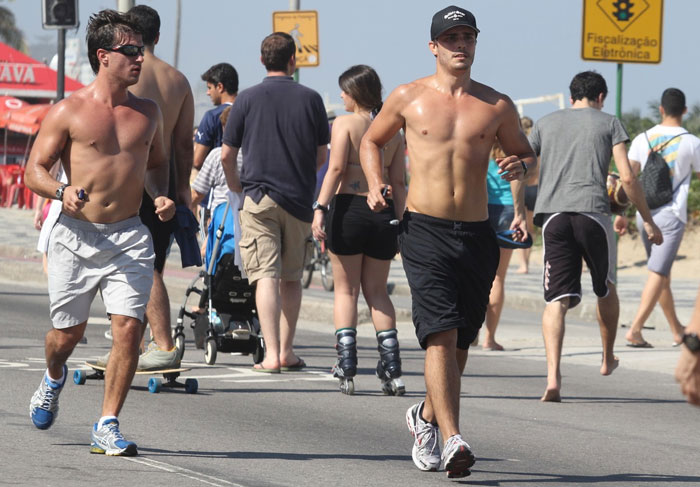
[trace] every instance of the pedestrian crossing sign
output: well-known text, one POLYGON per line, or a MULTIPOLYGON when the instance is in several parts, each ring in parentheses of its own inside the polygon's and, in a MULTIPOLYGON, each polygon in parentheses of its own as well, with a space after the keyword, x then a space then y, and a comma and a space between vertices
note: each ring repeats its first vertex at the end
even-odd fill
POLYGON ((296 67, 311 67, 318 66, 320 61, 319 56, 318 15, 317 11, 277 11, 273 13, 273 32, 286 32, 294 39, 296 46, 296 67))

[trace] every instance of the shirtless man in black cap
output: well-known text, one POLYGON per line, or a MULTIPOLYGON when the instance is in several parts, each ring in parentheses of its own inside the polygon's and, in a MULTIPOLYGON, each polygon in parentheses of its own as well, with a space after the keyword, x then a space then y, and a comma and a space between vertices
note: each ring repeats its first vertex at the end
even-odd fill
MULTIPOLYGON (((382 178, 381 148, 404 126, 411 165, 411 180, 399 240, 403 263, 411 289, 414 323, 420 344, 426 350, 425 365, 426 399, 407 410, 407 423, 415 439, 412 457, 420 470, 435 471, 442 464, 450 478, 468 476, 475 459, 469 445, 461 438, 459 427, 459 405, 461 376, 466 364, 469 345, 477 335, 484 319, 491 286, 499 262, 499 249, 488 221, 486 178, 490 148, 496 138, 508 156, 497 160, 503 179, 520 182, 536 164, 536 159, 520 127, 518 111, 508 97, 470 78, 478 32, 474 16, 462 8, 450 6, 435 14, 432 21, 429 47, 436 60, 436 74, 397 87, 391 94, 363 139, 361 147, 361 161, 369 186, 368 204, 375 210, 385 208, 392 191, 382 178), (439 427, 444 439, 442 455, 437 440, 439 427)), ((511 226, 516 240, 523 241, 527 238, 523 197, 524 185, 516 182, 515 217, 511 226)))

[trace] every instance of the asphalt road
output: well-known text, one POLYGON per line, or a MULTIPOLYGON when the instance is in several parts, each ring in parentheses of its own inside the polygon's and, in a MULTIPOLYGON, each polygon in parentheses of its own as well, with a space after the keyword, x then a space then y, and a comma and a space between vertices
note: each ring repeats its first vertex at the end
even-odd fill
MULTIPOLYGON (((461 431, 478 456, 471 478, 449 481, 443 473, 422 473, 413 466, 410 455, 412 440, 405 426, 404 412, 425 393, 422 375, 423 356, 407 324, 400 327, 406 396, 384 397, 372 372, 377 360, 376 343, 366 325, 360 335, 360 369, 354 397, 342 395, 328 372, 334 359, 333 338, 329 325, 301 322, 296 349, 309 366, 304 372, 270 376, 251 372, 252 358, 220 354, 215 367, 204 366, 202 350, 195 350, 189 333, 184 365, 193 369, 183 376, 199 379, 199 393, 193 396, 178 390, 151 394, 146 389, 148 376, 137 376, 120 418, 124 435, 139 445, 139 458, 106 457, 89 453, 89 429, 101 411, 102 383, 91 381, 81 387, 69 381, 61 396, 59 419, 49 431, 35 430, 28 416, 28 404, 43 372, 43 337, 48 327, 48 298, 42 288, 0 284, 0 485, 279 486, 415 486, 457 484, 495 486, 569 486, 700 485, 698 425, 700 410, 684 404, 669 369, 660 372, 622 367, 608 378, 600 377, 593 347, 570 355, 564 370, 564 404, 543 404, 538 400, 544 388, 545 366, 540 349, 525 342, 517 354, 473 352, 462 385, 461 431)), ((72 373, 84 360, 104 354, 110 345, 103 335, 107 324, 98 298, 87 333, 88 344, 77 347, 69 364, 72 373)), ((539 328, 539 314, 505 310, 501 327, 528 334, 539 328)), ((589 334, 595 345, 597 325, 570 321, 566 338, 589 334)))

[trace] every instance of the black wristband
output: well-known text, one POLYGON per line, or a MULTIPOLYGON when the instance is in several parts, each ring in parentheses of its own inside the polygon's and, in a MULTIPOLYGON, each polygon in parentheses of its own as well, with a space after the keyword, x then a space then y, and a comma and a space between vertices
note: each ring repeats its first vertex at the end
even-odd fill
POLYGON ((523 175, 526 176, 528 171, 528 168, 526 164, 523 160, 520 160, 523 170, 523 175))
POLYGON ((318 201, 315 201, 312 206, 312 208, 315 212, 315 210, 320 210, 324 213, 326 213, 329 211, 328 207, 325 206, 320 204, 318 201))

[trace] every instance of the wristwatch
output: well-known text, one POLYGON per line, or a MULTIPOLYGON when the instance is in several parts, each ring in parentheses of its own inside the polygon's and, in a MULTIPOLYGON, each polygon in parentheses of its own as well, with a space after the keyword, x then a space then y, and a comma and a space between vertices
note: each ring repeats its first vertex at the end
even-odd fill
POLYGON ((55 195, 57 200, 62 201, 65 189, 68 187, 68 184, 62 184, 56 191, 55 195))
POLYGON ((683 335, 682 342, 691 352, 696 352, 700 351, 700 339, 696 333, 687 333, 683 335))
POLYGON ((329 210, 330 209, 326 206, 322 205, 317 201, 315 201, 312 206, 312 208, 314 211, 318 209, 319 211, 320 209, 323 213, 327 213, 329 210))
POLYGON ((523 160, 520 160, 521 166, 522 164, 523 171, 523 175, 526 176, 528 171, 528 168, 526 164, 523 160))

